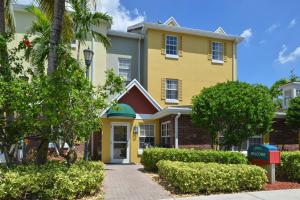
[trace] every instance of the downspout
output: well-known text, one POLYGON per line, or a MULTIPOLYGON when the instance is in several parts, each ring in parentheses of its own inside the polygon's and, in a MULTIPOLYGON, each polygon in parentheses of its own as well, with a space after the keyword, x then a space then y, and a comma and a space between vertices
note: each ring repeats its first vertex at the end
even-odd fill
POLYGON ((237 81, 237 63, 236 63, 237 61, 236 56, 237 58, 236 51, 236 41, 234 41, 232 47, 233 58, 232 61, 233 77, 233 81, 237 81))
POLYGON ((138 71, 137 69, 138 73, 138 77, 137 75, 138 81, 139 83, 140 81, 140 72, 141 64, 141 60, 140 56, 141 56, 140 51, 141 49, 140 48, 141 44, 140 46, 141 41, 141 37, 139 37, 138 44, 138 71))
POLYGON ((178 148, 178 120, 181 115, 181 113, 178 113, 175 118, 175 148, 178 148))

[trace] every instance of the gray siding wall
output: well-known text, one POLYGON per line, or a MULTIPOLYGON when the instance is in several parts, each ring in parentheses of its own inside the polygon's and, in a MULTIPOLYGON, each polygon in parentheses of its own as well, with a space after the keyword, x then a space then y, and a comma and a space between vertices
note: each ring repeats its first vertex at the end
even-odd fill
MULTIPOLYGON (((131 80, 136 79, 138 80, 138 64, 139 66, 138 59, 138 45, 139 39, 128 38, 117 36, 113 36, 109 35, 109 37, 111 41, 111 45, 112 46, 107 49, 107 68, 109 69, 113 69, 116 74, 118 74, 119 70, 118 69, 119 62, 119 58, 130 58, 131 60, 131 80)), ((140 56, 140 64, 142 68, 143 62, 143 56, 140 56)), ((141 50, 142 52, 143 44, 143 40, 141 40, 141 50)), ((143 52, 139 54, 141 55, 143 52)))

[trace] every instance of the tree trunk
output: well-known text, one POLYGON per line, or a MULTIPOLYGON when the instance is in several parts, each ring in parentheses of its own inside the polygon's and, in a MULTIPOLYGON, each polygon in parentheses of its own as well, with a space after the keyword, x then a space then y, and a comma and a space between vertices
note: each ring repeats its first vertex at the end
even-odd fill
POLYGON ((78 42, 77 55, 77 61, 81 60, 80 59, 80 52, 81 44, 79 40, 78 42))
POLYGON ((300 151, 300 129, 298 129, 298 137, 299 149, 300 151))
POLYGON ((5 158, 6 166, 9 167, 11 166, 11 163, 12 161, 9 155, 9 151, 6 145, 4 145, 3 149, 3 153, 5 158))
POLYGON ((55 0, 54 9, 53 21, 52 23, 50 39, 50 46, 48 58, 48 68, 47 72, 48 74, 52 74, 55 70, 57 67, 57 48, 62 30, 62 26, 64 13, 65 9, 65 0, 55 0))
POLYGON ((1 0, 0 3, 0 34, 4 34, 6 32, 5 29, 5 20, 4 5, 4 0, 1 0))
POLYGON ((36 162, 38 165, 42 165, 46 163, 47 161, 48 151, 49 139, 47 138, 41 138, 41 142, 39 146, 38 145, 37 153, 36 162))

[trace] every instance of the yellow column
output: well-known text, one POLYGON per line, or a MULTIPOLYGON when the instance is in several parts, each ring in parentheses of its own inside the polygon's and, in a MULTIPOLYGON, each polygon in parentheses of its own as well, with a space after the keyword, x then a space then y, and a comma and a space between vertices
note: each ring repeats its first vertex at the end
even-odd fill
POLYGON ((270 140, 270 134, 268 133, 269 134, 265 134, 263 137, 263 143, 265 144, 269 144, 270 140))

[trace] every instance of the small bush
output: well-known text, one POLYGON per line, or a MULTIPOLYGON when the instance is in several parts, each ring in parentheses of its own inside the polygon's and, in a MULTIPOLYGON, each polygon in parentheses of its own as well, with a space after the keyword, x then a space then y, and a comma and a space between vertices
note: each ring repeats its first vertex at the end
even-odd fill
POLYGON ((57 162, 50 162, 42 166, 38 166, 33 164, 17 166, 11 169, 0 169, 0 199, 71 199, 75 199, 82 196, 95 194, 100 187, 104 177, 103 163, 99 162, 92 162, 80 161, 70 166, 69 165, 57 162))
POLYGON ((300 182, 300 151, 295 151, 293 152, 281 152, 281 161, 280 165, 277 166, 276 169, 277 176, 280 178, 284 178, 289 180, 294 181, 300 182))
POLYGON ((244 191, 249 191, 260 190, 267 181, 266 172, 263 168, 256 166, 252 165, 238 164, 229 164, 207 163, 196 162, 188 163, 181 162, 175 161, 159 161, 157 164, 160 177, 164 179, 170 184, 177 189, 182 193, 202 193, 206 194, 217 193, 226 193, 244 191))
POLYGON ((221 151, 203 150, 184 149, 164 148, 150 148, 144 150, 141 160, 141 162, 144 166, 145 170, 150 171, 157 171, 156 163, 162 160, 180 161, 185 162, 204 162, 206 163, 211 162, 227 164, 247 164, 247 158, 243 154, 236 152, 221 151))

